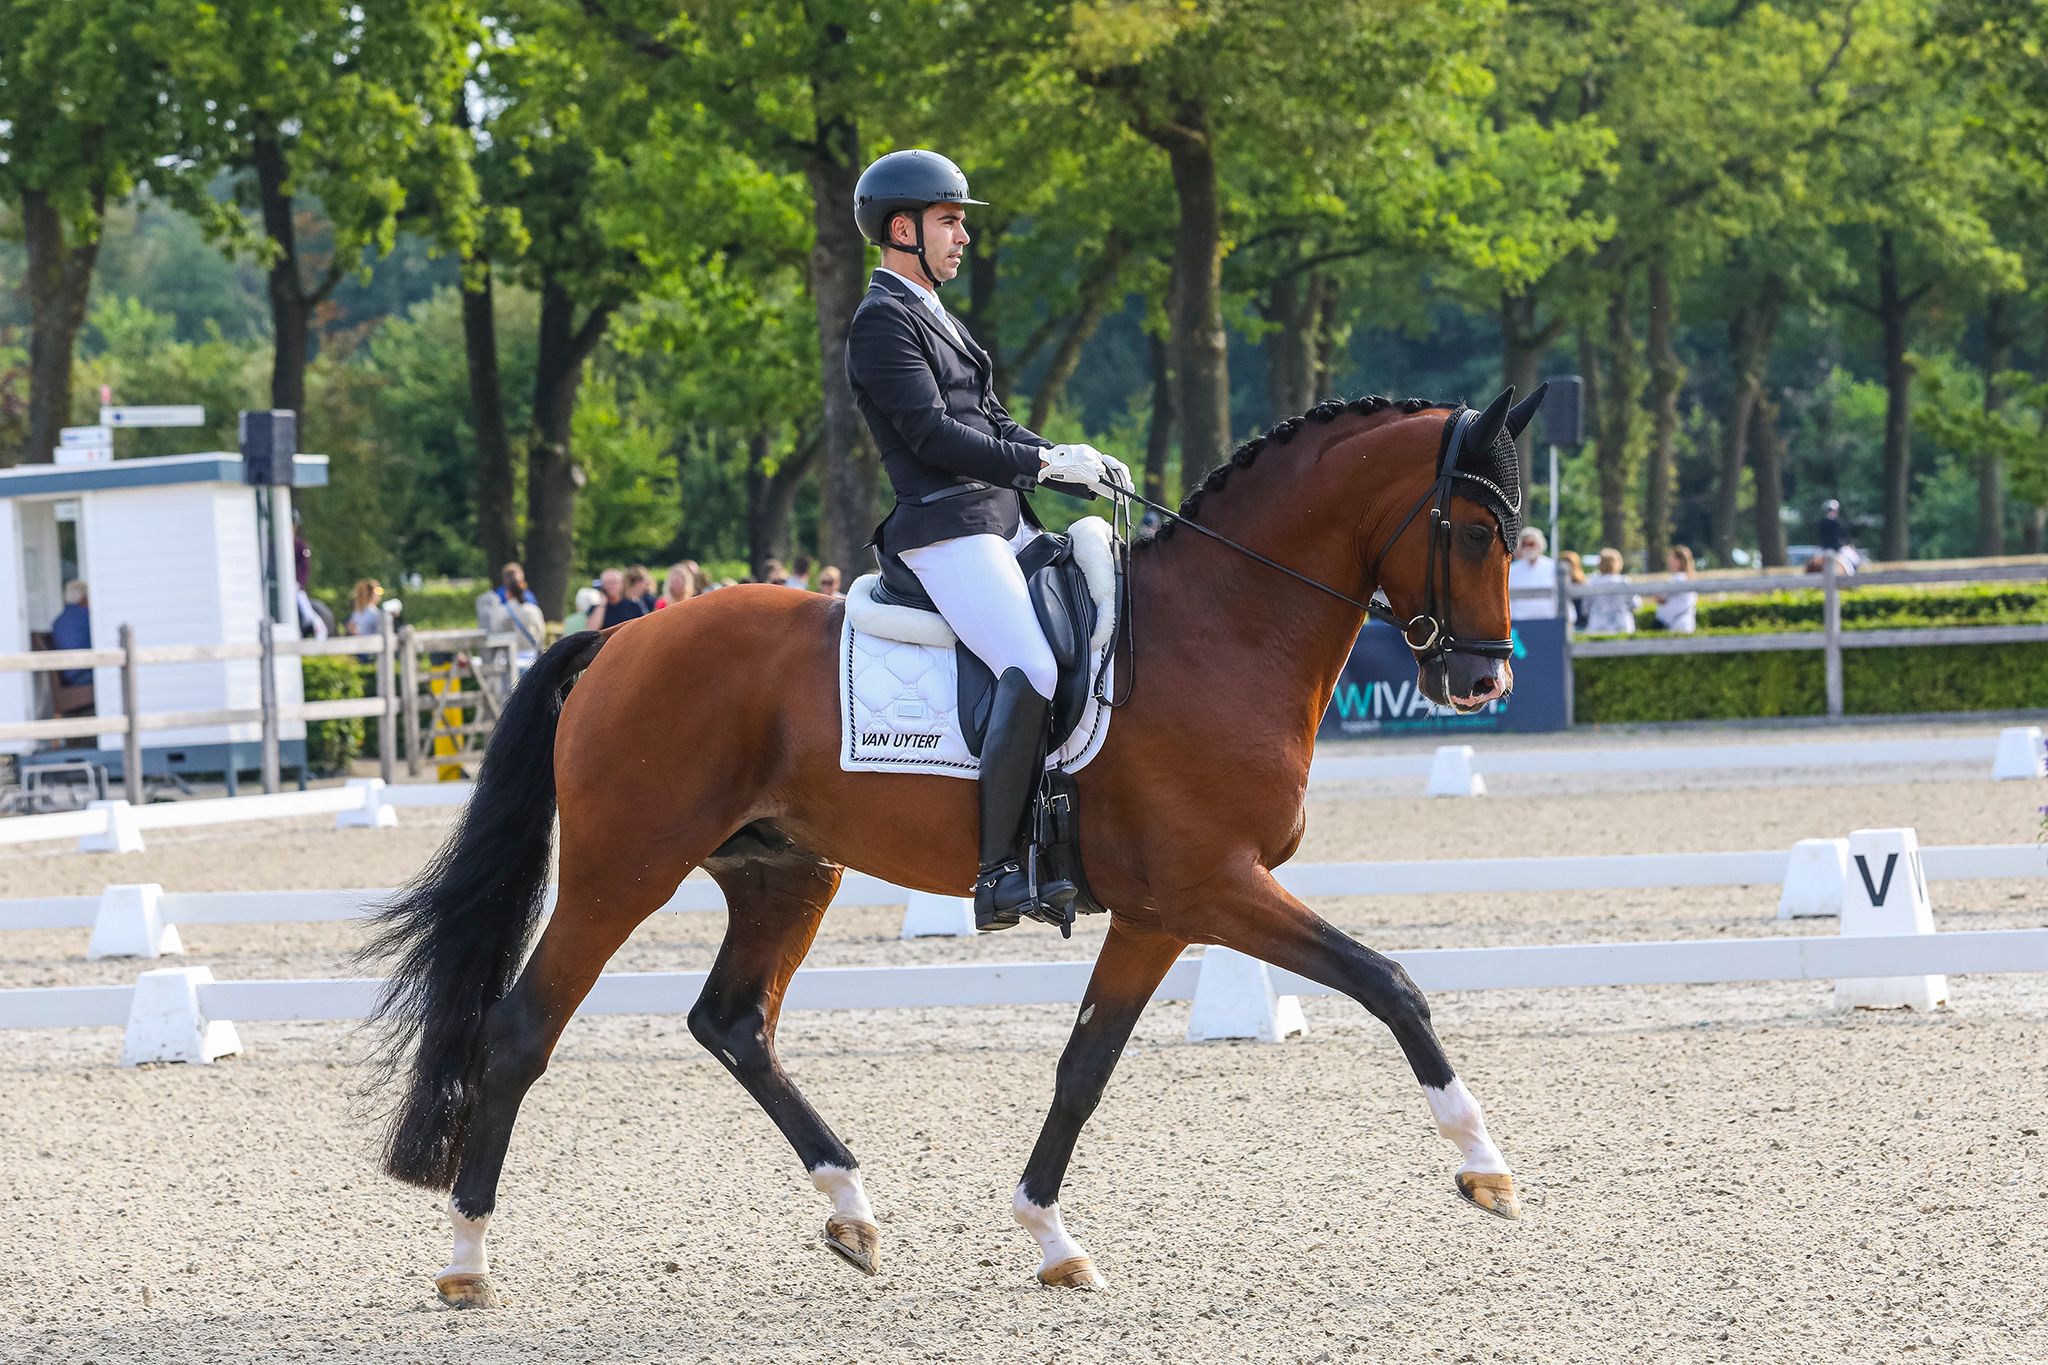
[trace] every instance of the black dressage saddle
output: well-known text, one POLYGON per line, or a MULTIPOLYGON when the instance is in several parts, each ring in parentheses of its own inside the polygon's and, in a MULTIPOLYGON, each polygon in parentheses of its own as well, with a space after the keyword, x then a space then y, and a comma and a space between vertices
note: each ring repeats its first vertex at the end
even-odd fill
MULTIPOLYGON (((1058 681, 1052 701, 1052 749, 1065 743, 1079 723, 1093 684, 1090 641, 1097 623, 1097 607, 1083 571, 1075 560, 1068 536, 1045 532, 1029 543, 1018 557, 1032 605, 1058 667, 1058 681)), ((956 645, 958 715, 967 747, 979 758, 996 682, 991 670, 964 645, 956 645)), ((876 545, 880 582, 873 599, 890 605, 937 612, 917 577, 896 555, 876 545)))

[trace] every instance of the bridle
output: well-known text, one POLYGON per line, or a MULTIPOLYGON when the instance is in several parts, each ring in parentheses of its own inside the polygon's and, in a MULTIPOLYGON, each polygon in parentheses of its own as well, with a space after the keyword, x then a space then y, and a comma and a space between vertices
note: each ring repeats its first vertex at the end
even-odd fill
MULTIPOLYGON (((1450 621, 1451 503, 1453 479, 1462 476, 1455 466, 1465 438, 1482 415, 1478 410, 1460 406, 1445 423, 1436 479, 1411 507, 1373 562, 1370 576, 1376 586, 1383 561, 1426 507, 1430 510, 1422 613, 1404 619, 1378 600, 1363 601, 1277 562, 1131 489, 1117 489, 1117 497, 1138 503, 1255 561, 1341 601, 1400 631, 1405 643, 1423 665, 1435 664, 1447 672, 1451 654, 1462 654, 1504 660, 1513 657, 1513 639, 1461 640, 1453 634, 1450 621)), ((1120 615, 1128 619, 1128 601, 1120 605, 1120 615)))

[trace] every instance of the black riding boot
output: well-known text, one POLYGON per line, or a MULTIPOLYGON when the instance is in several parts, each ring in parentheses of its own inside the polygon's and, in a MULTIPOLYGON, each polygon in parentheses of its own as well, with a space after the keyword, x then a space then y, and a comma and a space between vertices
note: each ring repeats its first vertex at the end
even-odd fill
POLYGON ((1032 688, 1022 669, 1008 669, 997 683, 980 756, 980 872, 975 885, 976 928, 984 931, 1009 928, 1026 915, 1055 925, 1065 921, 1077 890, 1070 881, 1040 881, 1033 895, 1025 820, 1039 783, 1047 751, 1049 702, 1032 688))

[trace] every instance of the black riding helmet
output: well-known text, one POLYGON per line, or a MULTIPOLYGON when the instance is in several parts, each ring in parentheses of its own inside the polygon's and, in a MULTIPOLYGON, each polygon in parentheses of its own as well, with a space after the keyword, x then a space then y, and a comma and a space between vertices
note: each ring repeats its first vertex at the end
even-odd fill
POLYGON ((879 247, 889 247, 888 225, 895 213, 909 211, 913 216, 916 254, 922 271, 935 289, 941 286, 926 261, 922 216, 924 209, 935 203, 986 204, 970 196, 967 179, 956 164, 938 153, 924 150, 906 150, 885 154, 865 170, 856 185, 854 210, 857 225, 865 239, 879 247))

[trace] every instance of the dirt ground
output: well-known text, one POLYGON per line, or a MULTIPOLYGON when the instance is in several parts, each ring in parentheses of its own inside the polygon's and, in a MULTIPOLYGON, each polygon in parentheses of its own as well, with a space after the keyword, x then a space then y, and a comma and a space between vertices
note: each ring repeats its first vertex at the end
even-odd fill
MULTIPOLYGON (((1825 983, 1437 995, 1435 1021, 1522 1181, 1528 1217, 1509 1226, 1462 1206, 1449 1189, 1454 1164, 1385 1030, 1348 1001, 1305 1000, 1310 1036, 1281 1045, 1184 1043, 1185 1005, 1151 1010, 1081 1142, 1062 1206, 1111 1284, 1097 1296, 1039 1290, 1032 1241, 1008 1220, 1008 1195, 1041 1120, 1069 1008, 796 1013, 783 1024, 784 1062, 861 1158, 883 1228, 882 1274, 865 1280, 816 1245, 825 1207, 768 1121, 689 1037, 681 1014, 579 1020, 521 1115, 491 1240, 506 1310, 459 1315, 436 1308, 428 1281, 448 1252, 437 1199, 376 1174, 373 1125, 351 1095, 363 1039, 345 1025, 243 1025, 244 1054, 211 1067, 118 1068, 118 1029, 0 1033, 0 1360, 73 1361, 681 1361, 780 1360, 2020 1361, 2048 1359, 2047 978, 1955 977, 1949 1012, 1832 1015, 1825 983)), ((1925 844, 2029 842, 2046 792, 1959 771, 1719 774, 1685 781, 1517 779, 1480 801, 1423 801, 1417 783, 1315 791, 1300 861, 1772 848, 1870 825, 1913 825, 1925 844)), ((317 821, 151 833, 144 854, 84 857, 47 845, 0 849, 0 897, 93 894, 110 881, 158 881, 171 890, 391 886, 413 872, 446 830, 446 812, 406 810, 399 831, 336 831, 317 821)), ((1381 948, 1833 932, 1831 921, 1778 924, 1773 887, 1338 899, 1316 902, 1340 926, 1381 948)), ((1069 943, 1033 926, 978 940, 897 941, 899 909, 843 909, 828 916, 814 964, 1092 957, 1101 926, 1086 923, 1069 943)), ((225 979, 343 975, 359 926, 187 928, 188 957, 225 979)), ((84 961, 85 930, 0 935, 0 987, 121 983, 136 964, 84 961)), ((1933 884, 1943 929, 2048 925, 2048 880, 1933 884)), ((702 969, 717 948, 722 914, 672 914, 645 924, 615 963, 625 970, 702 969)))

